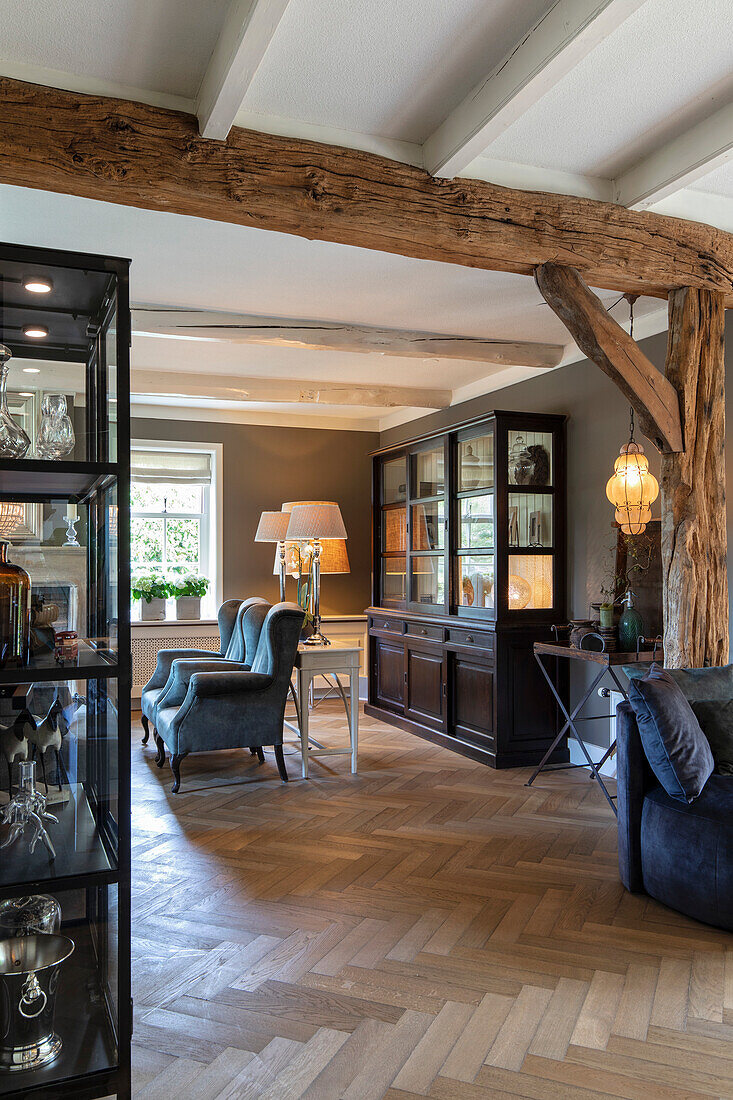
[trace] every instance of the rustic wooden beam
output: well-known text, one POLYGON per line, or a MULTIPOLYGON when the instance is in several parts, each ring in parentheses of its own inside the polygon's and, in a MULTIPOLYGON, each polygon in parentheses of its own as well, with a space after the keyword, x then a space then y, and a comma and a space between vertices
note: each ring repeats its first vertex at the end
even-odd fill
POLYGON ((680 452, 683 448, 678 396, 673 384, 659 372, 630 336, 608 313, 599 298, 590 291, 576 270, 548 263, 536 268, 535 279, 543 297, 564 323, 582 351, 611 378, 622 391, 637 415, 641 431, 662 451, 680 452))
POLYGON ((491 339, 385 328, 334 322, 326 322, 211 311, 137 306, 132 309, 133 333, 211 339, 226 342, 360 353, 378 353, 382 355, 422 359, 437 358, 484 362, 493 364, 549 368, 559 365, 564 352, 563 345, 491 339))
POLYGON ((666 377, 680 394, 684 432, 685 452, 662 455, 662 537, 665 663, 670 667, 696 667, 724 665, 729 659, 729 620, 725 478, 725 398, 724 307, 721 294, 689 289, 675 291, 670 295, 666 377))
POLYGON ((549 261, 578 268, 591 285, 664 298, 670 289, 689 286, 721 291, 733 306, 733 236, 712 227, 579 197, 512 190, 477 180, 432 178, 426 171, 365 152, 233 128, 226 143, 202 139, 194 116, 141 104, 51 89, 0 78, 0 182, 65 193, 121 204, 223 221, 420 258, 530 275, 536 266, 549 261))
POLYGON ((138 395, 201 398, 216 399, 222 401, 315 404, 393 408, 404 407, 441 409, 450 406, 452 395, 451 390, 354 383, 346 383, 263 377, 245 377, 200 373, 164 371, 134 368, 131 377, 131 391, 138 395))

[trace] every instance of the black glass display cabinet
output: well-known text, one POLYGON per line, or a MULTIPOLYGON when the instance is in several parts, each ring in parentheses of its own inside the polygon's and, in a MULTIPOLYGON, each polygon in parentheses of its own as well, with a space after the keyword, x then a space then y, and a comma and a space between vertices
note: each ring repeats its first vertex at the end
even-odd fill
MULTIPOLYGON (((533 642, 552 640, 552 625, 565 621, 566 549, 565 417, 497 412, 489 417, 375 455, 373 481, 373 588, 369 619, 369 713, 497 768, 538 763, 557 732, 558 712, 533 658, 533 642)), ((553 758, 558 762, 568 759, 565 746, 553 758)), ((559 688, 565 690, 561 670, 557 670, 559 688)))
MULTIPOLYGON (((0 637, 0 727, 28 730, 28 711, 39 730, 48 732, 56 722, 59 738, 45 753, 35 749, 37 783, 57 821, 46 824, 57 856, 52 861, 41 843, 30 853, 28 831, 0 852, 0 939, 16 919, 6 902, 49 894, 60 907, 60 935, 73 942, 73 951, 59 967, 54 1031, 63 1044, 57 1058, 31 1068, 7 1069, 7 1048, 15 1046, 16 1019, 0 1041, 0 1097, 130 1097, 131 996, 130 991, 130 705, 131 671, 129 608, 129 375, 130 321, 127 260, 0 244, 0 341, 10 352, 5 409, 0 395, 0 451, 3 443, 3 412, 25 431, 31 444, 23 458, 0 457, 0 537, 8 542, 7 559, 30 575, 32 616, 27 651, 17 659, 0 637), (50 419, 64 407, 73 428, 73 443, 50 419)), ((0 752, 0 803, 8 802, 8 770, 0 752)), ((10 767, 13 795, 18 790, 18 759, 10 767)), ((9 838, 9 825, 0 825, 0 844, 9 838)))

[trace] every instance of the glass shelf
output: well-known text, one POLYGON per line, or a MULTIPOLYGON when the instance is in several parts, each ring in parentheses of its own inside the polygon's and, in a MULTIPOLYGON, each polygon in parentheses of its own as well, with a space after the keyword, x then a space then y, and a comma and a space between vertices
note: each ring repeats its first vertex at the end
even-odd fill
POLYGON ((31 459, 16 460, 0 459, 0 498, 21 497, 26 500, 46 500, 50 497, 82 499, 101 481, 117 476, 118 468, 116 464, 37 460, 31 459))

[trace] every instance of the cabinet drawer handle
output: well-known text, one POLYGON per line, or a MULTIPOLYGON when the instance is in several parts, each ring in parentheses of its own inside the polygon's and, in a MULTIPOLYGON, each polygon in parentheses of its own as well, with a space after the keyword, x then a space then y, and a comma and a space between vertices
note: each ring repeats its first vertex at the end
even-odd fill
POLYGON ((383 624, 383 628, 385 629, 389 629, 390 625, 387 621, 383 624))
POLYGON ((421 634, 423 635, 427 635, 428 632, 427 631, 425 628, 421 628, 421 634))
POLYGON ((474 637, 470 634, 466 636, 466 639, 467 643, 474 643, 474 637))

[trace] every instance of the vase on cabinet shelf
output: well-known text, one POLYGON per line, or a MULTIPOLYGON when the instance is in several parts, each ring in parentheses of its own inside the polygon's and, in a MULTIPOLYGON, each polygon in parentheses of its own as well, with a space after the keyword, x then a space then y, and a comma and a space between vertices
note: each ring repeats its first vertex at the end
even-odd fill
POLYGON ((28 664, 30 653, 31 601, 31 581, 27 571, 7 560, 8 542, 0 539, 0 669, 8 666, 23 667, 28 664))
POLYGON ((7 395, 7 385, 9 369, 9 364, 12 354, 6 346, 0 344, 0 458, 21 459, 26 456, 31 444, 30 438, 22 428, 15 422, 8 408, 7 395))

